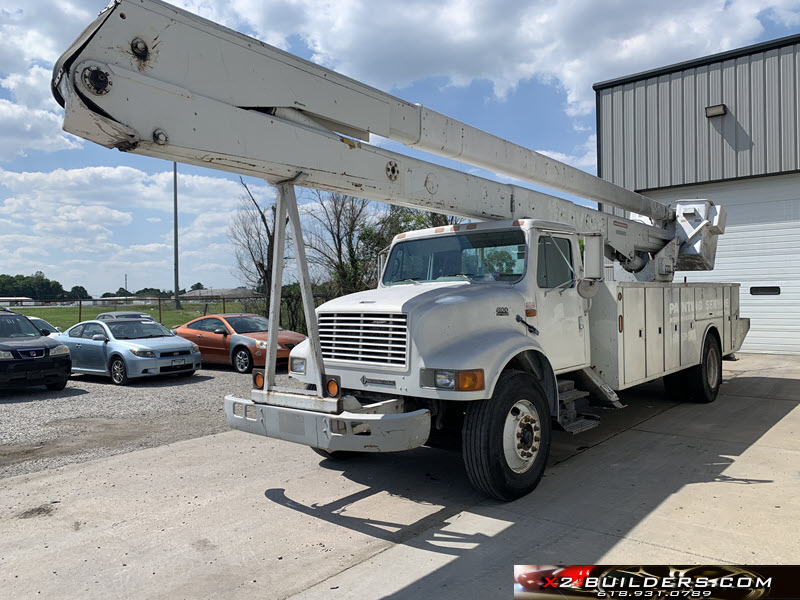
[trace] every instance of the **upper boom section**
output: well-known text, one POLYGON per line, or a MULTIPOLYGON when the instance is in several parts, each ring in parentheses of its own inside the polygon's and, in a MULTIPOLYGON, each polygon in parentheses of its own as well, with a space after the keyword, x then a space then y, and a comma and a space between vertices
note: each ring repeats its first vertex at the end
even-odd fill
MULTIPOLYGON (((134 2, 122 0, 109 7, 64 57, 66 64, 80 51, 82 59, 89 56, 103 63, 128 69, 232 106, 268 110, 279 108, 297 109, 327 128, 367 142, 371 133, 441 156, 451 158, 498 173, 625 209, 658 220, 668 220, 671 212, 667 206, 538 153, 463 123, 420 105, 413 104, 157 0, 134 2), (81 47, 83 40, 93 46, 90 56, 81 47), (134 40, 142 42, 138 50, 131 45, 134 40), (98 44, 98 37, 107 42, 98 44)), ((56 97, 64 104, 56 88, 56 97)))

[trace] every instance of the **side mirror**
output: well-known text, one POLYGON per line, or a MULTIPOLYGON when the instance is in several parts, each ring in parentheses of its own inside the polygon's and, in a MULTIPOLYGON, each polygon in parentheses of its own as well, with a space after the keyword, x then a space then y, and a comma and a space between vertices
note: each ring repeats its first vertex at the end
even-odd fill
POLYGON ((177 333, 178 333, 176 329, 170 329, 170 333, 174 334, 172 335, 177 335, 177 333))
POLYGON ((220 334, 224 336, 229 334, 228 333, 227 329, 223 328, 218 328, 214 330, 215 335, 216 334, 220 334))
POLYGON ((61 333, 63 330, 62 328, 57 326, 56 328, 55 328, 57 332, 61 333))
POLYGON ((50 332, 49 331, 45 329, 41 329, 40 331, 41 335, 45 336, 49 336, 50 334, 50 332))
POLYGON ((108 338, 103 334, 95 334, 91 337, 93 341, 98 341, 107 342, 108 338))
POLYGON ((592 298, 600 290, 600 285, 604 278, 605 265, 604 254, 604 242, 602 236, 598 235, 586 235, 584 238, 584 250, 583 254, 584 276, 578 283, 577 287, 577 291, 580 296, 586 299, 592 298))

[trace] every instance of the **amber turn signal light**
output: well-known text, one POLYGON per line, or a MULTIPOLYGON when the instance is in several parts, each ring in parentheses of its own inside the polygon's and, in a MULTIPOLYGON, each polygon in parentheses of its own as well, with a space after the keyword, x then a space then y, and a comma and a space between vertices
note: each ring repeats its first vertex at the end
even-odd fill
POLYGON ((257 389, 263 389, 264 385, 264 377, 263 372, 258 371, 254 371, 253 377, 253 381, 254 385, 257 389))
POLYGON ((482 369, 475 370, 462 370, 456 372, 456 382, 455 389, 458 391, 479 391, 485 389, 484 373, 482 369))
POLYGON ((340 385, 338 377, 327 377, 325 385, 326 392, 328 397, 334 398, 338 398, 341 392, 340 385))

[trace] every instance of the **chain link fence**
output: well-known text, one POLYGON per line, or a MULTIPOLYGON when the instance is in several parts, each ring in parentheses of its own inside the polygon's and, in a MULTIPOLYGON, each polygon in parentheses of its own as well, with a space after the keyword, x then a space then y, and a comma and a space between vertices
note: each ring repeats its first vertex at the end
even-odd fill
MULTIPOLYGON (((24 299, 3 301, 0 305, 31 317, 38 317, 64 330, 82 321, 96 319, 101 313, 122 311, 146 314, 168 328, 174 328, 201 316, 229 313, 251 313, 267 316, 268 306, 266 299, 254 296, 244 297, 204 296, 199 298, 181 299, 179 308, 175 306, 174 300, 169 298, 129 297, 92 299, 70 301, 58 300, 38 300, 24 299)), ((306 334, 307 330, 300 294, 282 297, 281 308, 281 328, 306 334)), ((319 306, 333 297, 315 293, 315 305, 319 306)))

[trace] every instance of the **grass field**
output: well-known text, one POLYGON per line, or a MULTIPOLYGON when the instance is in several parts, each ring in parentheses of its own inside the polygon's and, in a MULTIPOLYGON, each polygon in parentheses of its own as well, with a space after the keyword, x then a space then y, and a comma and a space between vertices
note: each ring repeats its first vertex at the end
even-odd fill
MULTIPOLYGON (((222 303, 182 303, 182 310, 175 310, 167 300, 161 303, 161 316, 159 320, 159 309, 157 304, 108 306, 83 306, 79 313, 79 306, 49 306, 11 307, 14 311, 27 315, 41 318, 55 326, 65 329, 79 322, 94 319, 101 313, 124 310, 146 313, 169 328, 176 327, 205 314, 219 313, 223 311, 222 303)), ((226 302, 225 312, 236 312, 242 310, 242 304, 235 302, 226 302)))

